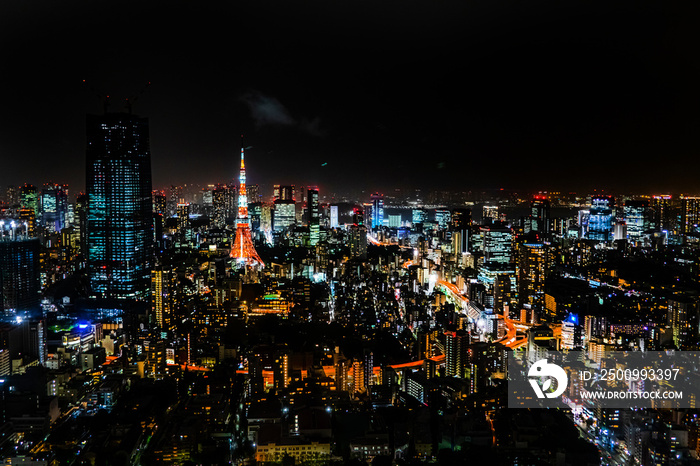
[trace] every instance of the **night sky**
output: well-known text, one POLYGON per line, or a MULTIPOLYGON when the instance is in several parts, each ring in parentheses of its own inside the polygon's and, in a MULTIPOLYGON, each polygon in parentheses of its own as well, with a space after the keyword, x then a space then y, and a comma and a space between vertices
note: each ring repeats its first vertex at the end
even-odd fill
POLYGON ((181 2, 3 0, 0 4, 0 84, 4 92, 0 109, 0 185, 67 181, 74 193, 84 187, 85 114, 103 111, 97 93, 112 96, 110 110, 121 110, 123 98, 140 94, 147 82, 152 83, 134 104, 134 113, 150 118, 154 187, 183 183, 218 183, 236 177, 240 133, 246 134, 250 183, 317 184, 324 190, 416 188, 475 189, 481 188, 587 190, 595 188, 645 191, 661 190, 700 193, 700 115, 700 70, 698 12, 664 2, 372 0, 181 2))

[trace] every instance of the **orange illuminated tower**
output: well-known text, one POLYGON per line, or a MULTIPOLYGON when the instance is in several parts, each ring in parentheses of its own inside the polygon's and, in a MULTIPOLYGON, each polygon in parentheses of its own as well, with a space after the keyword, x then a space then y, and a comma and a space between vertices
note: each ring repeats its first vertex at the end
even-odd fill
POLYGON ((246 184, 246 175, 244 159, 244 147, 242 143, 241 150, 240 187, 239 192, 238 211, 235 240, 231 253, 231 257, 235 259, 236 265, 241 266, 249 266, 259 268, 264 268, 264 263, 255 249, 253 244, 248 215, 246 184))

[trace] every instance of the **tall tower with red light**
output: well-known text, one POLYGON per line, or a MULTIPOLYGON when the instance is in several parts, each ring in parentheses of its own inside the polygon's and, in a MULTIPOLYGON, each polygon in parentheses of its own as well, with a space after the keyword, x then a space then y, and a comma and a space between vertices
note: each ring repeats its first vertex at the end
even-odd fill
POLYGON ((245 148, 241 139, 240 177, 239 178, 240 186, 239 190, 238 213, 236 223, 236 234, 234 244, 232 248, 230 256, 235 260, 235 264, 240 267, 250 266, 256 268, 263 268, 264 264, 253 244, 248 215, 248 206, 246 184, 246 173, 244 157, 245 148))

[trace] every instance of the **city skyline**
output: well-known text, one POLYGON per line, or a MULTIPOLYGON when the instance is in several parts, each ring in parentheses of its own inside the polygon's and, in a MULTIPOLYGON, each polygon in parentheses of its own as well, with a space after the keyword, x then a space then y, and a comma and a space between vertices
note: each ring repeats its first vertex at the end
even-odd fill
POLYGON ((697 5, 624 3, 415 0, 168 1, 6 0, 0 3, 0 85, 5 91, 0 117, 0 461, 6 466, 223 466, 420 466, 437 465, 700 466, 700 157, 697 5))

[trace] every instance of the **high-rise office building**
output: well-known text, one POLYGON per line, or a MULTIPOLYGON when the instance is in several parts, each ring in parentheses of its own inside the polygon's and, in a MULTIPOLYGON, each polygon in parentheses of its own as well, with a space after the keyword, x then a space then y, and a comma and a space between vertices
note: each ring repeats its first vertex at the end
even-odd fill
POLYGON ((483 223, 486 224, 497 221, 498 219, 498 206, 488 205, 484 205, 482 211, 483 223))
POLYGON ((258 203, 261 201, 260 195, 259 192, 259 185, 255 184, 247 186, 247 192, 248 200, 249 204, 258 203))
POLYGON ((412 224, 414 225, 421 224, 425 222, 427 218, 427 216, 426 212, 422 209, 413 209, 412 212, 412 224))
POLYGON ((669 230, 671 226, 670 220, 672 208, 672 195, 653 195, 650 204, 650 214, 651 228, 658 230, 669 230))
POLYGON ((540 316, 544 308, 544 300, 545 294, 544 290, 545 280, 545 256, 546 252, 544 244, 540 242, 523 242, 519 247, 518 278, 518 296, 521 307, 525 307, 533 310, 540 316))
POLYGON ((227 212, 227 204, 228 188, 224 185, 219 185, 212 191, 212 196, 213 214, 212 218, 213 224, 216 228, 224 228, 226 224, 227 212))
POLYGON ((160 266, 153 269, 151 273, 151 304, 152 310, 157 326, 164 330, 169 330, 173 327, 174 321, 174 307, 175 303, 174 298, 177 276, 176 271, 160 266))
POLYGON ((274 200, 290 201, 294 201, 296 192, 295 191, 295 185, 275 185, 274 194, 274 200))
POLYGON ((86 181, 88 199, 87 218, 87 271, 93 296, 145 300, 150 296, 151 261, 153 240, 152 225, 152 191, 148 120, 131 114, 109 113, 102 115, 88 115, 87 120, 86 181))
POLYGON ((272 222, 274 231, 281 231, 295 224, 296 218, 296 208, 294 200, 285 200, 279 199, 274 202, 274 209, 272 222))
POLYGON ((260 231, 261 227, 263 212, 263 204, 259 203, 251 203, 248 207, 251 231, 253 232, 260 231))
POLYGON ((36 187, 30 184, 25 184, 20 190, 20 204, 22 208, 30 209, 34 210, 35 218, 39 215, 39 199, 38 192, 36 187))
POLYGON ((570 314, 562 323, 561 332, 561 349, 571 350, 576 349, 580 349, 582 346, 582 327, 579 323, 578 316, 574 314, 570 314))
POLYGON ((620 240, 627 240, 627 224, 623 221, 619 221, 614 223, 613 238, 615 241, 620 240))
POLYGON ((364 225, 365 215, 364 210, 360 207, 354 207, 353 210, 353 218, 352 220, 354 225, 364 225))
POLYGON ((469 335, 465 330, 460 330, 455 332, 446 332, 445 352, 446 356, 445 365, 445 376, 450 377, 464 378, 467 367, 467 352, 470 341, 469 335))
POLYGON ((308 190, 308 222, 310 233, 310 244, 314 246, 319 242, 320 236, 319 200, 319 192, 317 188, 311 187, 308 190))
POLYGON ((338 228, 339 224, 339 211, 338 213, 339 206, 335 205, 331 205, 330 208, 330 228, 338 228))
POLYGON ((487 264, 497 264, 506 265, 512 263, 512 252, 513 248, 512 243, 513 237, 512 230, 504 224, 494 224, 481 227, 481 232, 484 256, 484 262, 487 264))
POLYGON ((472 222, 470 209, 453 209, 451 213, 451 218, 450 229, 452 233, 453 252, 456 254, 464 254, 468 252, 470 233, 472 222))
POLYGON ((372 385, 374 385, 374 371, 373 373, 374 365, 374 356, 372 351, 365 349, 363 352, 363 368, 364 372, 363 376, 368 393, 372 385))
POLYGON ((508 317, 510 313, 510 305, 514 290, 511 289, 513 281, 509 273, 497 274, 493 289, 493 309, 498 314, 502 314, 508 317))
POLYGON ((185 232, 185 230, 189 228, 190 223, 189 219, 190 211, 190 203, 180 202, 177 205, 176 213, 177 211, 177 226, 178 230, 181 234, 185 232))
POLYGON ((588 226, 586 238, 597 241, 611 241, 613 232, 613 219, 614 221, 613 209, 615 205, 615 199, 611 196, 597 195, 591 197, 591 206, 589 210, 588 226))
POLYGON ((167 205, 168 210, 167 215, 169 217, 176 215, 176 211, 177 205, 183 197, 183 187, 179 186, 171 185, 169 193, 169 197, 167 205))
POLYGON ((450 226, 451 222, 451 214, 449 210, 443 209, 435 209, 435 221, 440 229, 445 230, 450 226))
POLYGON ((5 200, 7 204, 11 207, 16 207, 14 206, 20 205, 20 196, 18 188, 14 186, 8 186, 6 191, 5 200))
POLYGON ((60 233, 61 230, 67 226, 66 218, 68 211, 68 200, 66 187, 54 184, 46 184, 42 190, 41 197, 41 223, 48 231, 60 233))
POLYGON ((159 214, 163 216, 167 215, 167 198, 165 192, 160 190, 154 190, 152 194, 152 207, 153 213, 159 214))
POLYGON ((367 229, 362 225, 353 224, 349 229, 349 238, 350 256, 363 259, 367 257, 367 229))
POLYGON ((535 195, 531 201, 530 206, 530 215, 526 222, 525 233, 534 232, 532 233, 548 234, 551 226, 550 223, 550 201, 545 196, 539 195, 535 195))
POLYGON ((644 233, 650 229, 649 220, 649 202, 646 200, 629 200, 625 202, 623 210, 624 220, 627 226, 627 235, 631 242, 639 241, 644 233))
POLYGON ((458 208, 452 210, 451 215, 451 226, 454 232, 463 229, 471 227, 472 222, 471 209, 466 209, 458 208))
POLYGON ((673 341, 676 346, 680 349, 684 349, 685 344, 689 343, 691 339, 697 338, 698 334, 698 325, 700 321, 700 316, 698 312, 698 303, 696 298, 677 294, 668 300, 667 323, 671 328, 673 341))
POLYGON ((402 225, 402 219, 401 215, 388 214, 388 227, 391 228, 400 228, 402 225))
POLYGON ((19 221, 27 226, 27 232, 28 236, 32 237, 36 237, 36 220, 35 213, 33 209, 23 208, 19 208, 18 215, 19 221))
POLYGON ((551 327, 544 325, 534 326, 527 330, 526 360, 531 364, 544 358, 548 352, 557 350, 557 341, 551 327))
POLYGON ((375 193, 371 195, 372 207, 372 229, 377 229, 382 227, 384 223, 384 205, 383 194, 375 193))
POLYGON ((77 226, 78 230, 80 249, 80 253, 84 256, 86 255, 87 235, 87 209, 88 197, 86 193, 81 193, 76 197, 75 210, 75 226, 77 226))
POLYGON ((700 229, 700 197, 690 196, 681 196, 681 220, 680 218, 681 234, 697 233, 700 229))
POLYGON ((4 219, 0 221, 0 289, 2 293, 2 301, 0 301, 0 310, 20 312, 37 310, 39 305, 40 277, 40 267, 39 258, 40 250, 38 238, 29 237, 27 226, 15 220, 4 219))

